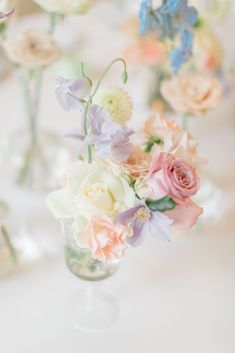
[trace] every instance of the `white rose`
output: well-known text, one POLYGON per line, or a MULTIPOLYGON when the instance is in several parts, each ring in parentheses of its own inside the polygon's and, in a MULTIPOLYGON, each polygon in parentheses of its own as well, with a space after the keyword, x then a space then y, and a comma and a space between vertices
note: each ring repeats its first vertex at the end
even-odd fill
POLYGON ((93 215, 105 215, 111 217, 115 217, 118 213, 134 206, 135 200, 135 195, 133 190, 124 177, 115 175, 103 165, 96 162, 89 164, 82 162, 77 162, 72 169, 67 179, 65 187, 50 193, 47 198, 47 203, 48 207, 57 219, 75 218, 76 219, 83 217, 86 219, 90 219, 93 215))
POLYGON ((56 13, 65 15, 75 13, 82 13, 86 12, 89 8, 91 3, 90 0, 34 0, 35 4, 36 3, 46 11, 52 13, 56 13))

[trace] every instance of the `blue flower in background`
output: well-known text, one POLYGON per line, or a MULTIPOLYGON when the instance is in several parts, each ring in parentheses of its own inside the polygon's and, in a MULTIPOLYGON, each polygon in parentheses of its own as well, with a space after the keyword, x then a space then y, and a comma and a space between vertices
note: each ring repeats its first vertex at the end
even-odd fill
POLYGON ((180 38, 180 47, 177 47, 170 52, 169 55, 172 68, 175 72, 179 70, 183 64, 189 59, 192 53, 193 39, 193 26, 197 23, 198 17, 197 10, 193 7, 188 6, 188 0, 164 0, 163 5, 156 9, 153 9, 149 0, 144 0, 141 5, 140 16, 140 21, 141 33, 145 34, 155 30, 159 38, 163 40, 169 39, 173 41, 176 39, 180 38))
POLYGON ((141 34, 146 34, 150 32, 154 29, 154 21, 153 12, 151 4, 151 0, 143 0, 141 4, 139 16, 140 18, 140 30, 141 34))

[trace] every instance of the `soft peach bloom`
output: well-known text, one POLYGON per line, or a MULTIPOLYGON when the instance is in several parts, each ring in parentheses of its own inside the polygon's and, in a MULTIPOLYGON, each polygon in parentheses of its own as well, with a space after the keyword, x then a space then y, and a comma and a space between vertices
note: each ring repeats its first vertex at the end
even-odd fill
POLYGON ((192 166, 181 160, 176 160, 172 154, 162 152, 154 157, 151 163, 149 172, 145 180, 146 185, 150 187, 152 191, 154 198, 159 199, 167 195, 173 198, 183 201, 196 194, 199 189, 200 185, 199 179, 196 173, 196 170, 192 166))
POLYGON ((52 39, 47 32, 38 31, 32 30, 28 30, 20 34, 18 38, 9 39, 4 42, 4 48, 9 58, 12 62, 25 67, 32 68, 36 68, 40 67, 47 66, 55 62, 59 57, 60 51, 56 43, 52 39))
POLYGON ((218 69, 222 65, 224 57, 224 53, 223 48, 220 41, 214 32, 208 28, 203 27, 198 29, 195 33, 195 54, 196 62, 200 70, 208 72, 214 71, 218 69))
POLYGON ((165 48, 163 44, 157 40, 153 34, 151 34, 146 36, 138 38, 131 44, 126 48, 123 55, 125 59, 129 65, 134 66, 145 63, 146 64, 157 66, 162 62, 165 57, 165 48))
POLYGON ((124 167, 126 167, 130 174, 135 177, 139 177, 144 176, 148 173, 151 160, 151 156, 150 154, 145 152, 140 148, 136 146, 137 147, 134 147, 131 154, 127 160, 123 163, 124 167))
POLYGON ((153 153, 165 152, 169 152, 173 154, 177 159, 181 159, 191 164, 196 165, 200 165, 204 160, 198 155, 197 146, 198 145, 190 133, 184 130, 175 122, 173 120, 167 119, 161 115, 157 115, 149 117, 145 123, 144 128, 141 132, 142 138, 145 145, 150 141, 154 139, 159 139, 160 143, 153 146, 153 153))
POLYGON ((197 221, 199 217, 203 212, 203 209, 197 205, 190 199, 187 200, 183 202, 178 200, 175 200, 177 203, 176 207, 171 210, 164 213, 169 218, 174 221, 173 222, 171 226, 176 229, 182 230, 191 228, 197 221))
POLYGON ((118 224, 113 224, 110 218, 104 216, 102 217, 94 217, 83 230, 79 232, 75 239, 79 247, 86 248, 90 250, 93 258, 103 262, 112 260, 117 259, 123 256, 125 252, 126 246, 125 238, 132 235, 132 230, 128 227, 118 224))
POLYGON ((197 115, 201 115, 207 113, 211 109, 216 107, 219 105, 222 93, 222 87, 220 83, 215 79, 211 77, 198 74, 185 74, 173 78, 170 80, 163 81, 161 88, 161 92, 164 98, 171 106, 175 111, 183 113, 189 113, 197 115))

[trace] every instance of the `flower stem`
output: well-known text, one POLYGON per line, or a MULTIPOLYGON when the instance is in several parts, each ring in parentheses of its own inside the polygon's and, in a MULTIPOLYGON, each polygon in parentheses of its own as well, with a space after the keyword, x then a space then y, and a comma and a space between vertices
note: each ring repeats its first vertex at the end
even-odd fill
POLYGON ((56 13, 51 13, 50 16, 50 24, 49 31, 48 31, 50 35, 53 35, 55 31, 57 23, 58 18, 58 14, 56 13))
MULTIPOLYGON (((97 92, 100 86, 106 75, 115 63, 120 62, 122 63, 124 67, 124 71, 123 71, 125 79, 124 82, 128 81, 127 80, 127 68, 125 60, 121 58, 117 58, 110 63, 104 71, 99 80, 93 92, 88 99, 88 100, 85 107, 84 114, 84 132, 87 137, 88 134, 87 121, 89 105, 92 104, 93 99, 97 92)), ((88 159, 89 163, 92 163, 92 147, 90 144, 88 147, 88 159)), ((92 86, 92 82, 85 74, 84 70, 84 66, 82 63, 82 74, 89 82, 92 86)))

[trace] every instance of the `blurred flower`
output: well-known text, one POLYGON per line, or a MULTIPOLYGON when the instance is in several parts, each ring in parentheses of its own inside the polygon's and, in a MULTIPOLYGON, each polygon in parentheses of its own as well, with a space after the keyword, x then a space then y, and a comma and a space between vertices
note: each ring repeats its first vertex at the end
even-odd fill
POLYGON ((91 164, 79 161, 73 167, 68 177, 66 186, 50 193, 47 198, 47 203, 48 207, 56 218, 59 219, 73 218, 76 220, 79 216, 89 219, 93 216, 101 215, 102 216, 116 217, 119 213, 124 211, 129 208, 134 206, 135 198, 134 192, 124 177, 114 175, 111 170, 106 168, 104 164, 100 164, 94 161, 91 164))
POLYGON ((64 110, 80 109, 83 107, 84 103, 84 99, 88 96, 89 96, 91 88, 89 83, 87 79, 83 78, 81 78, 77 80, 70 80, 60 77, 57 81, 58 86, 55 91, 57 99, 64 110))
POLYGON ((173 120, 167 119, 160 115, 156 115, 148 118, 144 125, 144 129, 140 132, 140 136, 142 136, 142 143, 148 150, 154 154, 161 152, 168 152, 174 155, 177 159, 181 159, 193 165, 199 165, 205 162, 198 154, 197 148, 197 144, 190 133, 184 130, 173 120))
POLYGON ((106 109, 109 113, 112 120, 118 124, 122 125, 126 123, 127 121, 131 119, 132 112, 133 106, 132 101, 130 97, 126 91, 119 87, 107 90, 100 94, 97 100, 98 104, 106 109))
POLYGON ((127 169, 130 174, 135 177, 141 177, 145 176, 148 172, 151 159, 151 155, 150 154, 145 152, 139 147, 135 146, 127 160, 123 162, 123 166, 127 169))
POLYGON ((34 2, 40 6, 46 11, 50 13, 57 13, 63 15, 73 14, 78 13, 83 13, 87 11, 90 8, 91 2, 90 0, 33 0, 34 2))
POLYGON ((214 72, 218 71, 221 67, 223 62, 224 57, 224 53, 222 45, 218 37, 213 31, 205 27, 203 27, 196 30, 195 35, 195 60, 196 64, 200 70, 207 72, 214 72))
POLYGON ((198 18, 197 10, 193 7, 188 6, 188 0, 168 0, 164 1, 163 5, 155 9, 152 6, 151 1, 146 1, 144 0, 141 5, 140 16, 140 25, 141 33, 145 34, 155 30, 158 36, 163 40, 169 40, 173 41, 178 35, 180 39, 180 46, 170 51, 169 55, 172 67, 175 72, 179 70, 183 63, 187 61, 190 58, 193 44, 193 27, 196 23, 198 18))
POLYGON ((150 165, 149 172, 144 181, 152 190, 155 199, 160 199, 166 196, 183 201, 196 194, 200 187, 200 182, 195 170, 192 166, 185 162, 181 160, 176 160, 172 154, 162 152, 154 157, 150 165))
POLYGON ((118 224, 114 224, 110 218, 103 216, 96 216, 91 219, 85 227, 74 232, 75 241, 80 248, 90 249, 93 258, 103 262, 107 261, 111 261, 119 258, 123 256, 125 252, 126 247, 126 238, 132 236, 132 231, 129 227, 118 224))
POLYGON ((208 110, 214 108, 218 106, 220 102, 222 92, 222 88, 220 83, 215 79, 211 77, 205 76, 198 74, 185 74, 173 78, 170 80, 163 81, 161 88, 161 92, 164 98, 171 106, 176 112, 187 113, 198 115, 204 114, 208 112, 208 110))
POLYGON ((156 38, 153 34, 149 34, 144 37, 137 38, 134 42, 127 47, 124 52, 124 57, 128 64, 134 66, 140 64, 145 64, 157 66, 162 62, 165 57, 165 46, 159 41, 156 38))
POLYGON ((116 220, 117 224, 123 224, 128 226, 132 228, 133 232, 132 236, 126 239, 129 244, 133 246, 139 246, 143 239, 148 233, 155 237, 159 235, 164 239, 169 241, 171 237, 170 234, 169 227, 172 222, 169 218, 162 213, 157 211, 153 212, 143 203, 125 211, 118 216, 116 220))
POLYGON ((24 67, 32 68, 36 68, 40 67, 47 66, 55 62, 58 58, 60 54, 60 50, 56 44, 49 35, 45 32, 38 31, 32 30, 27 30, 21 34, 18 38, 10 39, 6 40, 3 45, 6 52, 10 60, 14 63, 24 67))

